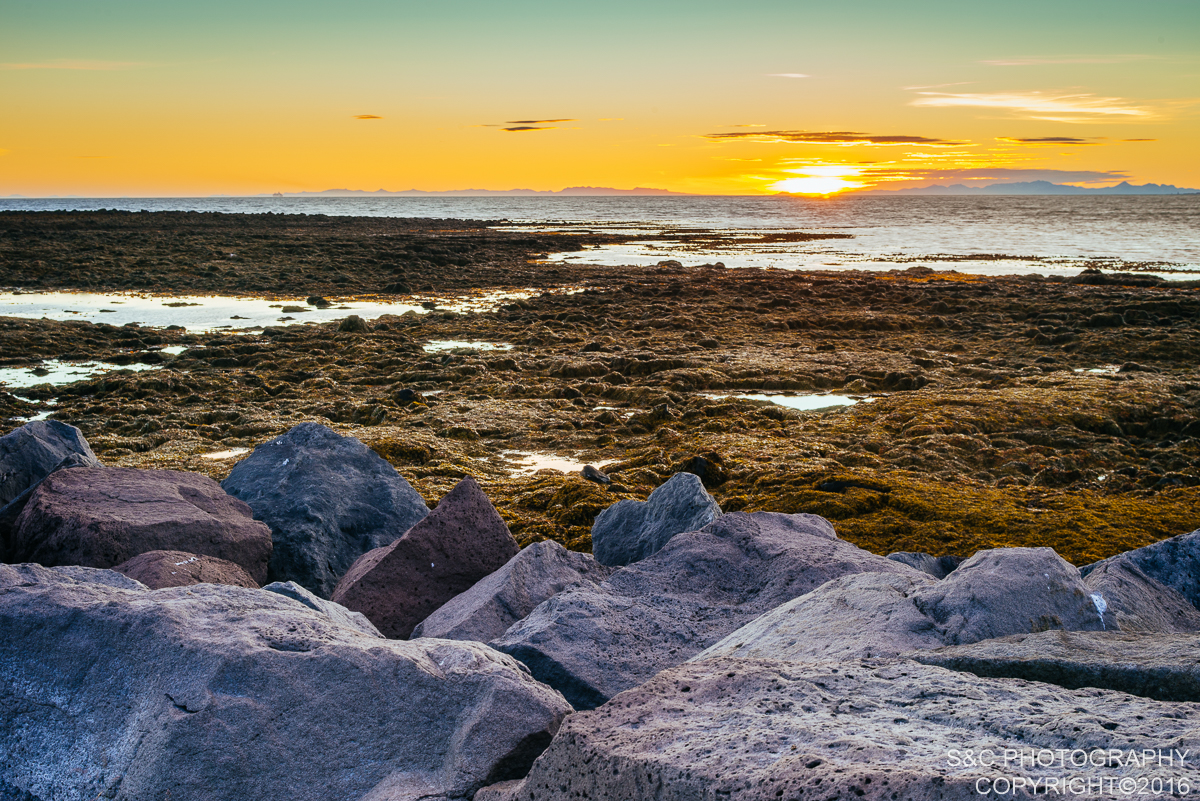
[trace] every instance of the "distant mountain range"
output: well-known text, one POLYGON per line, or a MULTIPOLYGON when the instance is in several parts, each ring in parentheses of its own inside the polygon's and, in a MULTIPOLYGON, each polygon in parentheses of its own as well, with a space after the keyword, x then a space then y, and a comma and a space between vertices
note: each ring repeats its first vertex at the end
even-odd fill
POLYGON ((1200 190, 1159 184, 1133 185, 1127 182, 1108 187, 1089 188, 1060 184, 1040 180, 1031 182, 997 183, 980 187, 972 187, 961 184, 947 186, 939 185, 927 187, 892 190, 865 190, 853 194, 892 195, 1165 195, 1200 194, 1200 190))
POLYGON ((556 191, 523 189, 501 190, 471 189, 440 191, 429 191, 413 189, 400 191, 390 191, 382 189, 374 191, 343 189, 332 189, 316 192, 293 192, 259 196, 294 197, 387 197, 410 196, 428 197, 435 196, 468 196, 475 197, 498 196, 682 196, 689 194, 659 189, 641 187, 625 190, 606 187, 581 186, 564 188, 556 191))

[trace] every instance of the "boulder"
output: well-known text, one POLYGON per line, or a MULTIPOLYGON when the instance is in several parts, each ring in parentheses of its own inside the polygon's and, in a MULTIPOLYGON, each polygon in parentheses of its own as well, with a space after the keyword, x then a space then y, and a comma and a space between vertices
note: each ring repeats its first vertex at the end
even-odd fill
POLYGON ((699 476, 689 472, 677 473, 651 493, 647 501, 621 500, 605 509, 596 517, 591 530, 593 553, 601 564, 612 566, 626 565, 643 559, 657 552, 675 534, 699 529, 721 516, 721 510, 716 501, 705 489, 699 476))
POLYGON ((0 737, 0 784, 45 799, 253 799, 466 799, 482 785, 521 777, 571 709, 560 696, 532 679, 515 661, 482 645, 434 640, 394 642, 366 636, 290 599, 271 592, 213 584, 149 591, 74 580, 37 565, 0 566, 0 737))
POLYGON ((915 570, 838 539, 830 522, 814 515, 761 513, 724 515, 701 530, 676 535, 657 554, 617 571, 598 587, 569 589, 547 600, 491 644, 527 664, 535 677, 561 691, 576 708, 592 708, 664 669, 683 662, 761 614, 842 575, 870 571, 920 576, 915 570))
POLYGON ((383 639, 383 636, 367 618, 358 612, 354 612, 332 601, 320 598, 294 582, 276 582, 267 585, 261 589, 296 601, 328 618, 335 624, 357 630, 366 635, 383 639))
MULTIPOLYGON (((9 561, 8 556, 12 548, 12 538, 17 518, 24 509, 33 493, 44 481, 44 477, 37 481, 12 500, 0 508, 0 562, 9 561)), ((75 467, 91 467, 98 466, 95 461, 79 454, 69 454, 51 469, 50 473, 75 467)))
POLYGON ((258 584, 240 565, 221 559, 179 551, 156 550, 140 554, 112 569, 138 581, 151 589, 160 589, 168 587, 188 586, 201 583, 224 584, 258 589, 258 584))
POLYGON ((0 508, 6 505, 49 474, 68 456, 79 456, 87 466, 99 466, 99 462, 78 428, 55 420, 41 420, 27 423, 0 438, 0 508))
POLYGON ((967 558, 950 555, 946 555, 939 557, 924 553, 910 552, 895 552, 887 555, 887 558, 906 564, 931 576, 936 579, 943 579, 959 566, 967 558))
POLYGON ((265 580, 271 551, 270 530, 252 517, 249 506, 225 493, 215 481, 198 474, 175 471, 122 468, 77 468, 51 473, 33 493, 15 523, 11 555, 14 560, 34 562, 47 566, 74 565, 102 568, 114 567, 151 550, 176 550, 223 559, 239 565, 257 582, 265 580))
POLYGON ((1200 632, 1200 610, 1190 604, 1184 596, 1177 591, 1149 577, 1131 560, 1117 560, 1098 565, 1087 574, 1083 580, 1093 594, 1098 594, 1106 608, 1104 618, 1107 629, 1117 629, 1124 632, 1152 632, 1175 633, 1200 632))
POLYGON ((1146 576, 1177 591, 1194 607, 1200 608, 1200 529, 1190 533, 1163 540, 1141 548, 1119 554, 1081 568, 1081 572, 1085 577, 1102 566, 1114 564, 1120 562, 1134 565, 1146 576))
POLYGON ((412 637, 433 637, 487 642, 501 636, 509 627, 532 612, 539 604, 568 588, 597 585, 611 574, 612 569, 599 564, 591 555, 568 550, 556 542, 547 540, 527 546, 495 572, 484 578, 434 611, 413 630, 412 637))
POLYGON ((502 566, 519 552, 519 548, 503 520, 473 479, 466 476, 451 490, 431 513, 394 542, 366 553, 357 559, 336 586, 331 600, 362 613, 388 638, 408 638, 415 626, 444 604, 502 566))
POLYGON ((911 651, 1049 629, 1099 630, 1105 627, 1099 606, 1075 569, 1050 549, 1010 548, 979 552, 941 582, 928 576, 867 573, 844 576, 762 615, 694 657, 698 660, 723 656, 811 661, 863 658, 889 658, 911 651))
MULTIPOLYGON (((859 661, 803 663, 727 658, 672 667, 598 709, 570 716, 523 782, 489 788, 477 797, 495 801, 564 801, 581 798, 610 801, 621 799, 775 801, 779 799, 862 799, 866 801, 968 801, 981 798, 1084 797, 1067 789, 1072 776, 1113 787, 1125 778, 1138 785, 1184 779, 1194 788, 1200 779, 1194 754, 1200 746, 1200 713, 1195 708, 1101 690, 1069 690, 1051 685, 1005 679, 984 679, 912 662, 859 661), (1143 749, 1159 749, 1174 762, 1141 759, 1143 749), (1085 762, 1073 768, 1071 758, 1085 762)), ((1090 797, 1126 797, 1097 792, 1090 797)))
POLYGON ((222 484, 226 491, 250 505, 256 518, 270 526, 274 547, 268 573, 268 581, 294 581, 323 598, 330 598, 338 580, 363 553, 393 542, 429 513, 423 499, 390 464, 355 438, 343 437, 317 423, 304 423, 261 445, 237 464, 222 484))
POLYGON ((1194 703, 1200 701, 1200 634, 1047 631, 1034 634, 1022 634, 912 654, 910 658, 923 663, 971 673, 981 677, 1016 678, 1053 684, 1072 689, 1087 687, 1113 690, 1163 701, 1194 703))

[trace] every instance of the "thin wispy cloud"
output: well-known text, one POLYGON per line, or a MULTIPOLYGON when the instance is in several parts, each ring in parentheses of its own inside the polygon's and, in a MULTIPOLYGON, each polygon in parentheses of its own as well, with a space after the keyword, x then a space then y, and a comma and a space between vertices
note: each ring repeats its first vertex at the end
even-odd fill
POLYGON ((774 73, 772 74, 766 74, 766 77, 777 77, 795 79, 803 79, 812 77, 812 75, 796 73, 774 73))
POLYGON ((99 60, 59 59, 39 62, 18 62, 0 63, 0 69, 7 70, 64 70, 87 71, 116 71, 140 68, 148 65, 142 62, 105 61, 99 60))
POLYGON ((1121 140, 1124 142, 1153 142, 1158 141, 1157 139, 1147 138, 1132 138, 1121 140))
POLYGON ((1025 57, 1004 59, 984 60, 979 63, 992 66, 1033 66, 1075 64, 1120 64, 1152 59, 1153 56, 1137 54, 1127 54, 1123 55, 1098 55, 1035 57, 1025 57))
POLYGON ((513 127, 505 127, 501 128, 502 131, 509 132, 542 131, 551 130, 558 130, 557 126, 515 126, 513 127))
POLYGON ((923 91, 909 105, 928 107, 972 107, 1006 110, 1041 120, 1067 122, 1087 122, 1106 117, 1127 117, 1148 118, 1154 116, 1152 111, 1123 98, 1115 97, 1103 97, 1092 94, 1054 94, 1040 91, 984 93, 948 93, 923 91))
POLYGON ((1020 138, 998 137, 997 141, 1013 144, 1026 145, 1091 145, 1100 144, 1099 140, 1071 137, 1050 137, 1028 138, 1020 138))
POLYGON ((927 137, 907 135, 876 135, 849 131, 829 132, 785 131, 757 131, 755 132, 734 132, 705 134, 704 138, 720 141, 746 140, 762 142, 831 145, 874 145, 881 146, 914 145, 939 147, 952 146, 960 146, 966 143, 927 137))
POLYGON ((354 115, 353 119, 364 120, 377 120, 384 119, 382 116, 370 114, 363 114, 359 115, 354 115))
POLYGON ((562 119, 523 120, 509 121, 505 124, 512 125, 538 125, 556 123, 577 121, 578 120, 562 118, 562 119))
POLYGON ((1132 176, 1122 171, 1064 170, 1027 168, 982 167, 960 168, 914 168, 898 167, 867 168, 859 175, 874 182, 922 181, 989 182, 1009 183, 1042 180, 1057 183, 1104 183, 1125 180, 1132 176))

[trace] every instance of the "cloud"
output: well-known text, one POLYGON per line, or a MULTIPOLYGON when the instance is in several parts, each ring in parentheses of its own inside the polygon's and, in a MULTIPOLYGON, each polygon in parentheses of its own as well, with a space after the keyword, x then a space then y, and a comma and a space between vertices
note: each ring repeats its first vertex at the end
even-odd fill
POLYGON ((1068 122, 1086 122, 1105 117, 1153 117, 1151 110, 1137 106, 1122 98, 1097 96, 1093 94, 1052 94, 1038 91, 999 93, 949 93, 920 91, 921 97, 912 101, 910 105, 932 107, 975 107, 1001 109, 1024 113, 1034 119, 1068 122))
POLYGON ((948 146, 960 146, 966 143, 926 137, 906 135, 876 135, 854 132, 763 131, 704 134, 705 138, 720 141, 738 140, 738 139, 762 142, 776 142, 829 145, 878 145, 882 146, 903 145, 915 145, 941 147, 948 146))
POLYGON ((516 126, 514 127, 506 127, 502 128, 503 131, 510 132, 536 131, 553 130, 558 128, 554 126, 543 127, 537 126, 516 126))
POLYGON ((40 62, 0 63, 0 69, 9 70, 65 70, 88 71, 115 71, 139 68, 148 65, 140 62, 128 62, 70 59, 60 59, 40 62))
POLYGON ((1130 139, 1125 139, 1121 141, 1128 142, 1153 142, 1158 141, 1157 139, 1143 138, 1134 138, 1130 139))
POLYGON ((1089 56, 1044 57, 1030 57, 990 60, 984 60, 979 63, 992 66, 1031 66, 1073 64, 1115 64, 1126 63, 1154 58, 1153 56, 1128 54, 1127 55, 1089 56))
POLYGON ((799 79, 809 78, 813 76, 807 74, 791 73, 775 73, 773 74, 766 74, 766 77, 775 77, 799 79))
POLYGON ((872 182, 924 181, 943 182, 975 182, 1008 183, 1043 180, 1058 183, 1104 183, 1128 179, 1129 174, 1119 171, 1061 170, 1050 169, 987 167, 955 168, 922 168, 880 167, 863 170, 860 177, 872 182))
POLYGON ((1030 145, 1092 145, 1099 144, 1098 140, 1069 137, 1051 137, 1029 138, 1018 138, 998 137, 996 140, 1013 144, 1030 145))
POLYGON ((539 125, 564 122, 572 122, 577 120, 564 118, 564 119, 525 120, 507 121, 507 125, 539 125))
POLYGON ((374 120, 385 119, 381 116, 370 114, 362 114, 360 115, 354 115, 353 119, 364 120, 374 120))

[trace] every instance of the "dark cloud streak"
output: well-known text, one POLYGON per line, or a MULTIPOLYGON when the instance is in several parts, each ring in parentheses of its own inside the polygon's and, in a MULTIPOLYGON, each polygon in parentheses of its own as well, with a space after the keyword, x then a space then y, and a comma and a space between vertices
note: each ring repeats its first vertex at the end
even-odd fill
POLYGON ((910 145, 943 147, 948 146, 960 146, 968 143, 927 137, 907 135, 876 135, 857 132, 839 131, 829 132, 787 131, 760 131, 704 134, 704 138, 720 141, 741 140, 806 144, 837 145, 910 145))

